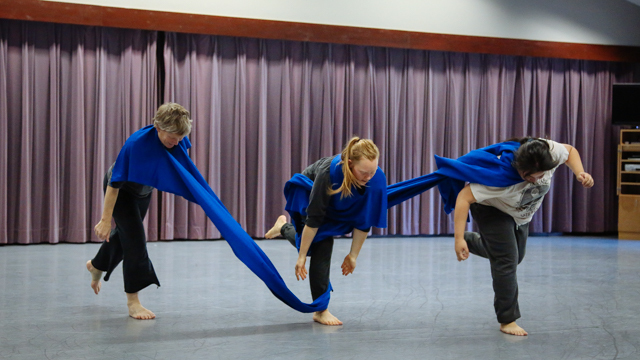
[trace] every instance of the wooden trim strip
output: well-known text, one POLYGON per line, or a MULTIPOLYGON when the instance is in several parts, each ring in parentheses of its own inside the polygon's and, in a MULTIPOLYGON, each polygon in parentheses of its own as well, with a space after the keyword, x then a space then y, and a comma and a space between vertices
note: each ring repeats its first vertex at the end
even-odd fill
POLYGON ((428 50, 556 58, 628 62, 640 62, 640 47, 585 44, 486 37, 453 35, 328 25, 250 19, 130 9, 34 0, 0 0, 0 18, 83 25, 203 34, 300 41, 428 50))

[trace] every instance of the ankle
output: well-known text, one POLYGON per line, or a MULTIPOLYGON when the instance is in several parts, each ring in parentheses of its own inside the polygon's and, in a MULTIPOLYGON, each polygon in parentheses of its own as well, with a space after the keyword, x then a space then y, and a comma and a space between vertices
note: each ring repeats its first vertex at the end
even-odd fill
POLYGON ((127 299, 127 305, 130 306, 138 304, 140 304, 138 293, 126 293, 127 299))

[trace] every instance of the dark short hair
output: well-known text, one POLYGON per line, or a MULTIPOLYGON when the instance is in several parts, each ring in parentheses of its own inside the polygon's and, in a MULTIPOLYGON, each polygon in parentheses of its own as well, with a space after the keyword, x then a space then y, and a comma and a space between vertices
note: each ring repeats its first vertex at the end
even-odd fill
POLYGON ((553 159, 551 152, 551 148, 549 143, 543 139, 528 137, 515 140, 521 143, 514 155, 514 161, 512 162, 512 166, 521 172, 523 176, 527 176, 536 173, 550 170, 558 166, 558 161, 553 159))

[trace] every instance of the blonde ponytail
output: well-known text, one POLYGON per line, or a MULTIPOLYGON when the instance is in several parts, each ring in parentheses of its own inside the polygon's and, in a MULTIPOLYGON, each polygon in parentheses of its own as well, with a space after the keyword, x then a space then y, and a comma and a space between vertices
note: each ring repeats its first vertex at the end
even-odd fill
POLYGON ((379 148, 369 139, 361 139, 357 136, 353 136, 342 151, 340 164, 342 165, 343 179, 341 186, 337 189, 333 190, 331 188, 327 189, 330 196, 341 192, 341 199, 345 197, 350 197, 352 193, 351 189, 354 184, 358 189, 362 187, 357 181, 349 166, 349 159, 354 163, 366 158, 368 160, 373 161, 379 158, 379 148))

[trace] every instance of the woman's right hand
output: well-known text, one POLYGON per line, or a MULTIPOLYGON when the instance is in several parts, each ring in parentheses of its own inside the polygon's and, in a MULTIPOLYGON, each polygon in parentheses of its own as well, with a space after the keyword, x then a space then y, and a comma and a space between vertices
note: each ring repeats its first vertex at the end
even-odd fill
POLYGON ((296 263, 295 268, 295 273, 297 280, 301 280, 299 279, 305 280, 307 276, 307 271, 305 267, 306 261, 306 256, 302 257, 299 257, 296 263))
POLYGON ((109 220, 108 222, 104 220, 102 220, 94 227, 94 231, 100 240, 104 240, 109 241, 109 237, 111 230, 111 221, 109 220))
POLYGON ((455 250, 457 257, 458 261, 463 261, 469 258, 469 251, 467 242, 463 239, 456 239, 455 242, 455 250))
POLYGON ((589 173, 584 172, 580 172, 576 177, 576 179, 584 186, 582 187, 588 188, 593 187, 594 183, 594 181, 592 177, 589 173))

